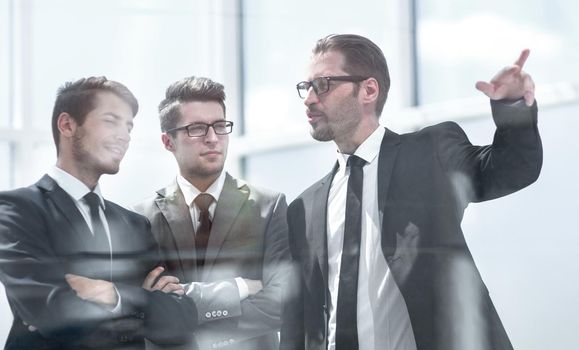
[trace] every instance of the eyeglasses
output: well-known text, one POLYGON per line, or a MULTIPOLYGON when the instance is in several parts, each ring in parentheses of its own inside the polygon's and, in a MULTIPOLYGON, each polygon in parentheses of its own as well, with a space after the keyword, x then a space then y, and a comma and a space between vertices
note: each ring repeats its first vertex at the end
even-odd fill
POLYGON ((361 76, 321 76, 323 77, 318 77, 310 81, 305 81, 299 82, 296 86, 300 98, 305 99, 310 88, 311 87, 318 96, 325 93, 329 91, 331 81, 360 82, 369 78, 361 76))
POLYGON ((211 124, 209 124, 196 122, 191 124, 167 130, 166 133, 174 132, 180 130, 187 130, 188 136, 191 137, 199 137, 206 136, 210 127, 212 127, 216 135, 224 135, 228 134, 232 132, 233 122, 231 121, 217 121, 211 124))

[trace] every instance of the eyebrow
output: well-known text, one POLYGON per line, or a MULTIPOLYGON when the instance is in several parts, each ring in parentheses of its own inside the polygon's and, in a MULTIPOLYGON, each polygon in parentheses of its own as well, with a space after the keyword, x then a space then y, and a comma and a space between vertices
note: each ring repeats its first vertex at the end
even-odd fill
POLYGON ((208 123, 197 121, 198 122, 193 122, 189 124, 186 125, 193 125, 198 124, 205 125, 209 125, 216 122, 227 121, 225 118, 220 118, 222 119, 218 119, 208 123))

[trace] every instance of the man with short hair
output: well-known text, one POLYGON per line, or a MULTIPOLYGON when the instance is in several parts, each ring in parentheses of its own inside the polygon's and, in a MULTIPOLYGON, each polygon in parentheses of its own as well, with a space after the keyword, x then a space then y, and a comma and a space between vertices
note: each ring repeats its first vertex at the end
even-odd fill
POLYGON ((158 248, 146 219, 102 198, 98 182, 101 174, 116 174, 128 147, 138 104, 132 93, 123 84, 101 77, 92 77, 67 83, 58 90, 52 118, 52 129, 57 152, 57 163, 38 182, 28 187, 0 193, 0 280, 4 285, 14 318, 5 349, 145 349, 144 335, 156 342, 177 343, 182 340, 181 334, 195 325, 195 308, 193 302, 177 297, 184 291, 174 276, 161 276, 164 267, 159 266, 158 248), (166 316, 166 310, 172 310, 171 318, 166 316))
POLYGON ((196 330, 190 345, 202 349, 227 347, 237 349, 276 349, 279 344, 277 333, 281 323, 281 296, 284 288, 289 254, 287 243, 286 202, 283 194, 259 188, 231 176, 224 169, 233 122, 226 120, 225 93, 222 85, 207 78, 188 77, 174 83, 166 90, 166 96, 159 107, 163 146, 176 158, 179 169, 176 179, 151 197, 135 207, 137 211, 148 217, 151 222, 153 232, 159 242, 170 273, 186 284, 186 295, 197 304, 199 326, 196 330))
POLYGON ((522 68, 530 52, 525 49, 515 64, 500 71, 490 82, 477 82, 476 87, 490 98, 493 117, 497 128, 492 146, 473 146, 457 123, 445 122, 414 133, 399 135, 379 125, 379 119, 391 84, 386 61, 380 48, 368 39, 358 35, 331 35, 318 40, 311 57, 307 80, 297 84, 297 90, 304 103, 313 138, 320 141, 334 141, 338 149, 336 166, 329 174, 306 190, 288 207, 290 252, 295 262, 295 280, 285 309, 281 335, 281 349, 335 350, 378 349, 432 350, 475 349, 513 349, 474 262, 460 227, 463 213, 468 203, 494 199, 519 190, 537 180, 542 164, 542 148, 537 126, 537 110, 532 79, 522 68))

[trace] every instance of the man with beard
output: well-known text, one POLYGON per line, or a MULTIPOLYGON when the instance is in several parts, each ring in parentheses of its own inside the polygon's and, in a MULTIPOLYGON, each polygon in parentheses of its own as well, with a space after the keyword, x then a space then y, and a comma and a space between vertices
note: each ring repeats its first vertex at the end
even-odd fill
POLYGON ((101 194, 98 182, 101 174, 116 174, 128 147, 138 104, 132 93, 123 84, 100 77, 91 77, 67 83, 58 90, 52 118, 52 129, 57 152, 57 163, 38 182, 28 187, 0 193, 0 279, 4 285, 14 318, 5 349, 144 349, 146 336, 157 342, 168 343, 180 342, 183 332, 196 324, 194 303, 178 297, 184 291, 175 277, 161 275, 163 268, 159 266, 158 248, 145 218, 104 199, 101 194), (166 310, 173 310, 171 317, 166 317, 166 310))
POLYGON ((166 96, 159 107, 163 146, 176 158, 179 170, 175 180, 139 205, 135 209, 150 219, 153 232, 159 242, 170 273, 186 283, 186 295, 197 304, 199 326, 192 335, 197 347, 203 349, 228 346, 237 350, 250 349, 277 349, 279 344, 277 333, 281 323, 281 298, 284 287, 289 256, 287 244, 286 203, 285 195, 256 187, 233 177, 223 170, 233 123, 226 119, 225 94, 223 85, 206 78, 188 77, 174 83, 166 90, 166 96))
POLYGON ((354 350, 359 349, 449 350, 458 349, 513 349, 472 258, 460 226, 464 210, 469 203, 494 199, 519 190, 537 180, 542 164, 542 149, 537 126, 537 110, 532 79, 522 68, 530 52, 525 49, 514 64, 502 70, 489 82, 477 82, 476 87, 490 98, 493 117, 497 128, 492 146, 473 146, 457 123, 447 122, 412 133, 399 135, 379 125, 379 118, 386 100, 390 82, 386 61, 379 47, 366 38, 356 35, 331 35, 318 41, 311 58, 307 80, 297 84, 297 90, 305 105, 312 136, 318 141, 334 141, 338 149, 336 166, 329 174, 302 193, 288 208, 290 250, 295 262, 295 280, 285 309, 281 337, 282 349, 354 350))

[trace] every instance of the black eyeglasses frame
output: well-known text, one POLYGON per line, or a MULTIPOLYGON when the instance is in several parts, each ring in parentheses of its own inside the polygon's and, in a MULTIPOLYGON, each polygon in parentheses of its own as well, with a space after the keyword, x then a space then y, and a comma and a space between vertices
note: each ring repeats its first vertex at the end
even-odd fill
POLYGON ((233 131, 233 127, 234 123, 231 121, 224 120, 220 120, 210 124, 198 122, 191 123, 184 126, 173 128, 164 132, 167 133, 174 133, 180 130, 186 130, 189 137, 202 137, 206 136, 208 132, 210 127, 212 128, 216 135, 225 135, 229 134, 233 131), (189 128, 192 126, 201 126, 201 125, 205 127, 205 133, 201 135, 192 135, 189 128), (224 123, 224 126, 228 131, 224 133, 220 132, 217 132, 214 125, 224 123))

